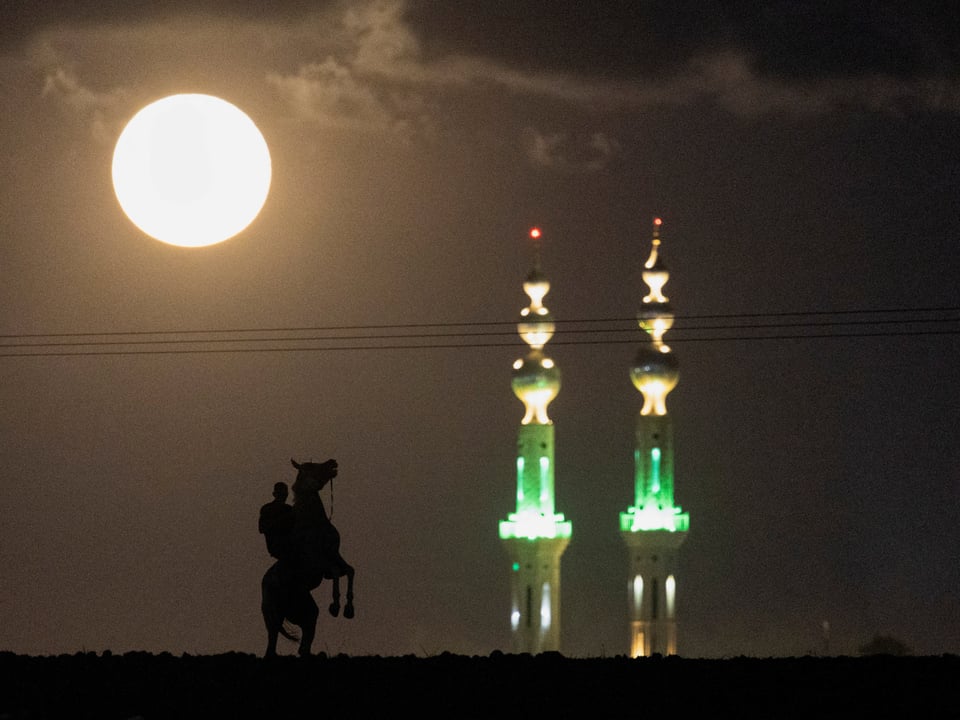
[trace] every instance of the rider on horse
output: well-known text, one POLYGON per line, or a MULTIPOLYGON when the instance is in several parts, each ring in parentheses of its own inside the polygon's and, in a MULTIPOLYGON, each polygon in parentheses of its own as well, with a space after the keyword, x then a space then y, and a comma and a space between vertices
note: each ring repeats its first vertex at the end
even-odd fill
MULTIPOLYGON (((262 610, 268 633, 267 656, 276 655, 277 634, 285 632, 282 624, 286 618, 300 626, 302 633, 299 651, 301 655, 309 654, 315 630, 317 607, 311 595, 324 579, 332 579, 333 587, 329 612, 335 616, 340 614, 340 577, 347 577, 346 605, 343 609, 344 618, 354 618, 353 595, 354 569, 340 555, 340 537, 325 511, 319 492, 337 473, 337 461, 331 458, 323 463, 300 463, 290 460, 298 472, 294 485, 293 522, 287 543, 280 542, 279 559, 266 573, 262 581, 262 610)), ((286 504, 278 498, 276 502, 286 504)))

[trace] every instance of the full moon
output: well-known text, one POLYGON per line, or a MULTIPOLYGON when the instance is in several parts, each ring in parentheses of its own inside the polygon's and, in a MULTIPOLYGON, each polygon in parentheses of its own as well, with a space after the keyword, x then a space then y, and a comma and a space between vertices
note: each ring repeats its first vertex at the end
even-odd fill
POLYGON ((163 242, 184 247, 198 247, 219 243, 243 231, 258 215, 266 200, 271 180, 271 162, 268 147, 259 129, 245 113, 227 101, 205 94, 177 94, 155 101, 137 112, 123 130, 114 149, 112 172, 115 194, 124 213, 144 233, 163 242))

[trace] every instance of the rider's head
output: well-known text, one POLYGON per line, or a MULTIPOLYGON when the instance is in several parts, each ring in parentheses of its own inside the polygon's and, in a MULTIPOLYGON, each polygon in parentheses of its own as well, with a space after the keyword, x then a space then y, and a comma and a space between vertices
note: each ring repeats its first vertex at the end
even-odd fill
POLYGON ((273 489, 273 497, 281 501, 285 501, 288 495, 288 485, 284 482, 276 482, 273 489))

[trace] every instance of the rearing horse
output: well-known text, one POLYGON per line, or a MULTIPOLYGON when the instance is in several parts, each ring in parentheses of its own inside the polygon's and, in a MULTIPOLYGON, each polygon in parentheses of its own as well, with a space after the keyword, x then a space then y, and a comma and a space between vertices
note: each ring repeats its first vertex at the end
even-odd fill
POLYGON ((278 633, 292 639, 297 639, 283 629, 284 620, 288 620, 301 628, 299 655, 309 655, 314 636, 318 610, 311 593, 325 578, 333 580, 333 595, 329 610, 334 617, 340 614, 340 577, 347 576, 346 604, 343 609, 344 618, 354 618, 353 595, 354 569, 340 555, 340 536, 327 515, 318 492, 338 474, 337 460, 331 459, 323 463, 299 463, 290 459, 298 474, 293 485, 294 497, 294 527, 292 532, 290 557, 278 561, 265 573, 262 583, 262 611, 268 634, 267 656, 275 656, 278 633))

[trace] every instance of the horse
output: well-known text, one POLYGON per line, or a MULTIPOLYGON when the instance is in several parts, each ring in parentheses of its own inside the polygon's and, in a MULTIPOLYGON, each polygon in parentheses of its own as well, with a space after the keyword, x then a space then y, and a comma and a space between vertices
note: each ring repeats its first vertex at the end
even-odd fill
POLYGON ((322 463, 305 462, 300 464, 291 458, 291 464, 299 471, 293 484, 295 521, 291 539, 291 557, 276 561, 266 572, 261 583, 261 608, 268 635, 267 656, 275 656, 278 635, 297 641, 297 636, 285 627, 285 620, 300 627, 300 656, 310 655, 319 611, 311 593, 325 578, 333 581, 332 601, 329 607, 330 614, 335 617, 340 614, 340 577, 347 577, 346 604, 343 608, 343 617, 354 618, 353 593, 354 569, 340 554, 340 535, 328 517, 318 492, 337 475, 338 467, 335 458, 322 463))

